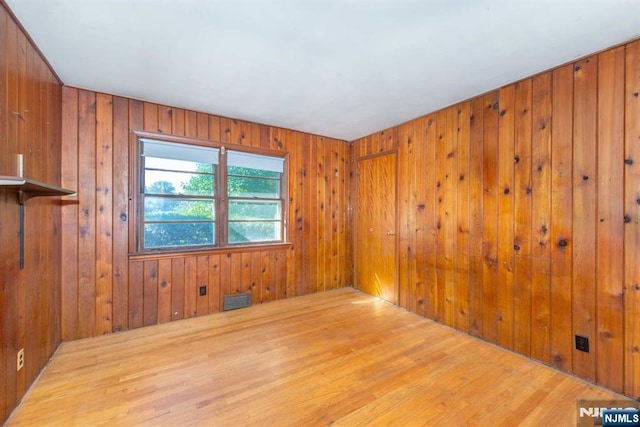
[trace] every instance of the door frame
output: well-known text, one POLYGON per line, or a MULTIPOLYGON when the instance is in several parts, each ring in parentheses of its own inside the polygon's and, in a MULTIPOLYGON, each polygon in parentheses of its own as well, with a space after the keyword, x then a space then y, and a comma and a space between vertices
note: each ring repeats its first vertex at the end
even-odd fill
MULTIPOLYGON (((399 190, 398 173, 399 159, 398 161, 399 148, 392 149, 355 158, 353 161, 353 179, 351 185, 351 194, 354 195, 351 209, 351 218, 352 230, 355 229, 354 225, 357 220, 352 213, 357 212, 358 200, 358 165, 360 162, 380 157, 391 155, 395 155, 395 175, 394 179, 395 195, 395 206, 394 213, 395 217, 394 224, 395 229, 394 244, 394 256, 395 262, 393 266, 393 300, 388 301, 398 306, 400 288, 399 287, 399 261, 400 226, 399 222, 400 208, 398 201, 399 190)), ((356 242, 356 234, 354 231, 351 236, 352 248, 353 248, 352 259, 354 279, 354 286, 357 290, 358 278, 357 262, 358 248, 356 242)))

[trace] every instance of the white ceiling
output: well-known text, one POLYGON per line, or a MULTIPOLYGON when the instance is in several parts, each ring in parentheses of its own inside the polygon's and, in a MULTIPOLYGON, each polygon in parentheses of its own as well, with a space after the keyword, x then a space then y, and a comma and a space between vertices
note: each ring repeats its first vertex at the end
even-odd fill
POLYGON ((193 0, 6 0, 65 84, 125 96, 350 140, 378 131, 549 68, 640 35, 640 0, 193 0))

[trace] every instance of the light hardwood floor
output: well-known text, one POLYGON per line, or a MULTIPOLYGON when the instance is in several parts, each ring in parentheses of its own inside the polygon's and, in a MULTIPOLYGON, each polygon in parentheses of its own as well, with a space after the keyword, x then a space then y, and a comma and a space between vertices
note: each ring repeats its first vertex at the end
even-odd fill
POLYGON ((63 344, 8 422, 8 426, 127 426, 131 425, 206 426, 401 425, 575 425, 576 398, 616 398, 620 396, 458 332, 349 288, 270 303, 246 309, 196 318, 63 344))

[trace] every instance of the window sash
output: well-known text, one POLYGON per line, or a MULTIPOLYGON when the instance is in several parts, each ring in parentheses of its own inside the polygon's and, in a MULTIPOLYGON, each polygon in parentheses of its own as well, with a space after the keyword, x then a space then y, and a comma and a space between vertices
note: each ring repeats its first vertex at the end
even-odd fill
MULTIPOLYGON (((197 140, 186 142, 186 138, 176 138, 181 142, 174 142, 164 135, 162 140, 137 136, 138 155, 137 160, 138 180, 136 229, 138 238, 137 251, 142 252, 167 252, 191 249, 220 248, 228 246, 248 246, 284 242, 286 221, 285 157, 281 151, 272 155, 263 154, 264 149, 258 149, 259 153, 234 150, 218 144, 214 147, 199 145, 197 140), (199 216, 195 214, 184 219, 178 218, 178 205, 182 203, 197 205, 199 201, 211 201, 212 213, 199 216), (179 162, 205 163, 205 158, 212 162, 212 171, 191 170, 183 171, 180 166, 167 166, 161 162, 155 162, 156 158, 171 160, 173 154, 177 154, 179 162), (182 174, 182 181, 176 178, 174 182, 174 190, 160 187, 151 190, 145 183, 146 173, 163 177, 172 177, 171 174, 182 174), (206 194, 197 194, 193 191, 185 191, 182 184, 196 177, 211 176, 211 195, 205 184, 206 194), (244 181, 240 186, 250 190, 245 192, 240 188, 228 195, 228 181, 234 179, 244 181), (166 211, 149 215, 148 202, 166 204, 166 211), (169 231, 177 229, 189 237, 189 230, 195 230, 192 241, 179 236, 172 238, 169 231), (160 240, 150 240, 150 232, 161 230, 164 234, 160 240), (243 208, 249 214, 242 217, 232 215, 235 208, 243 208), (152 167, 146 167, 146 160, 154 159, 152 167), (252 185, 261 189, 250 191, 252 185), (248 169, 239 171, 233 167, 248 169), (172 150, 176 145, 181 150, 172 150)), ((211 142, 202 141, 205 145, 211 142)))

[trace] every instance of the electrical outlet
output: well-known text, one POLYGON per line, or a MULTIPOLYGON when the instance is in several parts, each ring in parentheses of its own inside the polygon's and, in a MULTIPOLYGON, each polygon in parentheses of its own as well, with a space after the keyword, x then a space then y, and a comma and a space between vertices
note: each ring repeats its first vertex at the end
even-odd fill
POLYGON ((202 296, 206 296, 207 294, 207 286, 205 285, 203 285, 199 287, 199 295, 202 296))
POLYGON ((24 366, 24 349, 20 349, 17 354, 17 371, 20 371, 24 366))
POLYGON ((588 337, 577 335, 575 335, 575 346, 577 350, 589 353, 589 341, 588 337))

